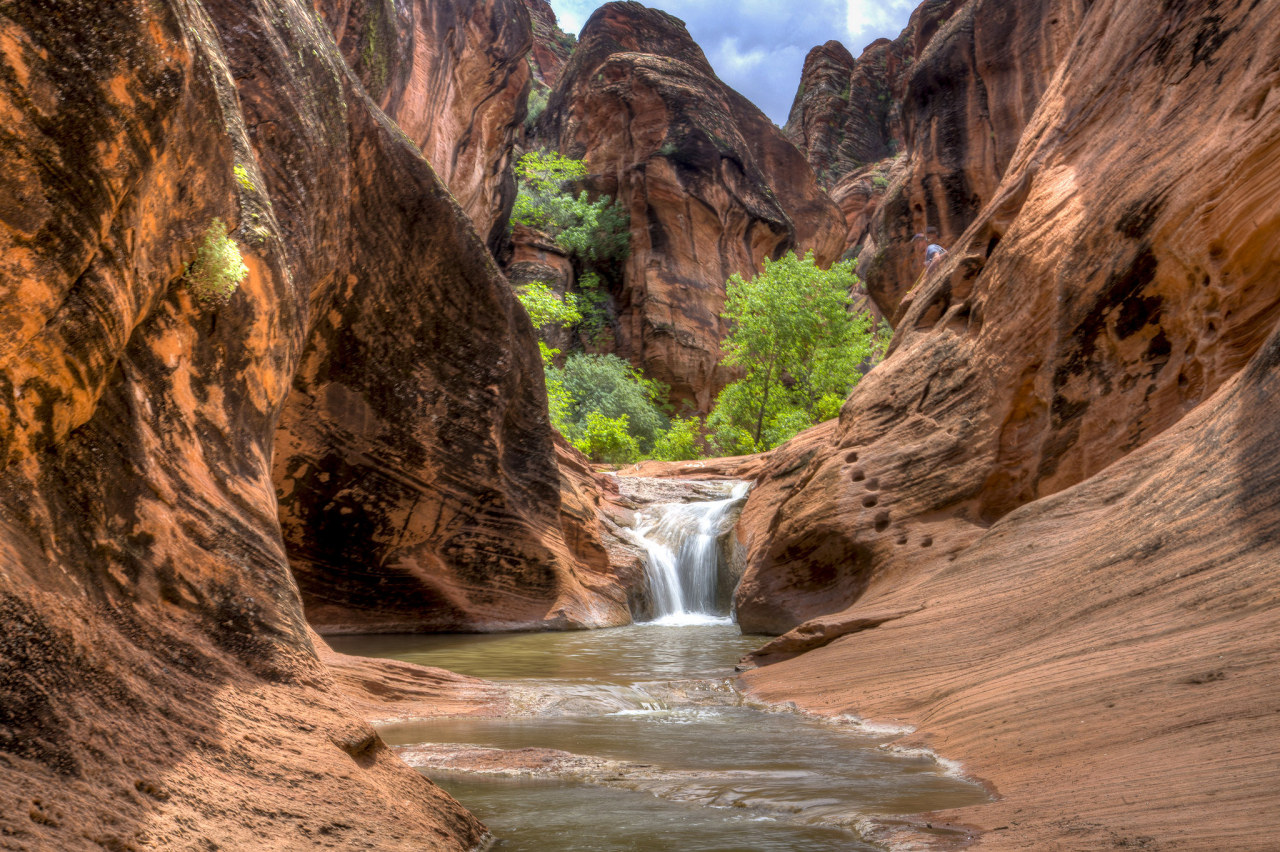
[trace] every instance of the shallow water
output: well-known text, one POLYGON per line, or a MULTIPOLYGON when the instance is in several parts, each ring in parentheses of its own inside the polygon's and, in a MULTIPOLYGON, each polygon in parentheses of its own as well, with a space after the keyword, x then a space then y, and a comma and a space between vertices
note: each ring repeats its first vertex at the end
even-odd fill
POLYGON ((885 734, 786 712, 773 712, 746 704, 729 684, 734 662, 763 639, 741 636, 733 623, 680 626, 641 625, 602 631, 484 636, 396 636, 334 637, 331 644, 341 652, 400 659, 548 690, 556 697, 538 717, 505 719, 440 719, 387 726, 380 731, 390 744, 457 743, 504 749, 539 747, 627 762, 628 770, 593 779, 609 788, 560 780, 499 778, 426 770, 491 826, 503 850, 873 850, 847 829, 864 816, 904 815, 986 802, 984 790, 955 776, 927 754, 901 753, 888 746, 885 734))

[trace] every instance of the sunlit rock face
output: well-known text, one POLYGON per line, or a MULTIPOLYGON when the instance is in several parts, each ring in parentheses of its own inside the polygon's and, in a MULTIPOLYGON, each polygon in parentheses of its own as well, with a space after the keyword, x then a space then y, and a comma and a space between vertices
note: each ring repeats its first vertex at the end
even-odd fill
POLYGON ((605 562, 589 508, 570 499, 575 473, 561 481, 532 330, 466 216, 413 144, 373 105, 333 44, 329 20, 298 4, 123 2, 65 4, 65 13, 12 4, 0 12, 0 106, 6 116, 0 189, 0 754, 0 833, 21 849, 186 848, 213 838, 230 848, 323 842, 336 848, 468 849, 480 841, 482 826, 422 777, 406 769, 338 697, 309 640, 303 602, 336 625, 568 626, 625 621, 626 596, 592 573, 605 562), (215 216, 228 224, 250 274, 224 306, 201 306, 182 280, 215 216))
POLYGON ((763 260, 789 250, 813 250, 823 266, 837 259, 843 249, 839 211, 820 190, 806 161, 759 110, 716 78, 703 53, 676 18, 636 3, 607 3, 591 17, 554 91, 538 129, 538 141, 588 162, 591 190, 617 197, 630 215, 631 249, 612 294, 616 310, 615 349, 652 377, 670 385, 672 399, 705 412, 729 375, 719 364, 725 280, 734 273, 754 274, 763 260))
POLYGON ((382 0, 317 0, 317 5, 345 57, 373 99, 415 143, 490 246, 496 248, 503 236, 515 189, 512 167, 512 149, 523 121, 525 98, 531 81, 527 57, 532 46, 529 14, 521 0, 382 0))
POLYGON ((923 272, 923 245, 912 242, 917 232, 949 249, 994 195, 1030 119, 1074 37, 1087 4, 1079 0, 1037 0, 1015 4, 983 0, 931 0, 918 7, 899 38, 874 42, 856 61, 837 41, 815 48, 806 59, 801 86, 784 132, 805 154, 845 216, 847 249, 860 260, 860 272, 870 295, 887 318, 896 317, 903 297, 923 272))
MULTIPOLYGON (((1275 447, 1280 191, 1280 8, 1258 4, 1097 2, 1042 21, 1069 29, 1035 50, 1011 35, 1001 57, 1033 57, 1045 84, 1034 101, 988 93, 996 146, 987 130, 953 146, 966 158, 983 149, 1002 177, 972 196, 977 212, 950 243, 951 253, 901 299, 891 356, 860 382, 837 421, 804 434, 775 453, 758 476, 739 531, 751 550, 736 610, 744 630, 790 631, 757 658, 768 665, 747 678, 755 695, 919 726, 919 737, 993 784, 1002 800, 956 819, 993 830, 982 843, 993 848, 1125 845, 1267 848, 1277 795, 1261 756, 1280 733, 1268 674, 1277 664, 1276 529, 1280 522, 1275 447), (1028 118, 1007 148, 1001 131, 1018 123, 994 118, 996 105, 1028 118)), ((987 4, 973 3, 958 12, 921 58, 909 89, 920 94, 931 64, 951 56, 953 40, 979 46, 989 28, 1010 23, 987 4)), ((977 80, 953 69, 945 101, 959 110, 977 80)), ((929 125, 929 140, 946 141, 941 113, 929 125)))

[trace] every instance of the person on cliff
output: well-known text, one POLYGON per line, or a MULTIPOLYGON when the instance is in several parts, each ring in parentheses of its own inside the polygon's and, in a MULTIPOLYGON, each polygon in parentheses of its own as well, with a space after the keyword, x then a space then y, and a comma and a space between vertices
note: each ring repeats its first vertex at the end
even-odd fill
POLYGON ((921 233, 916 233, 913 238, 913 243, 917 246, 924 246, 924 258, 925 270, 928 271, 934 264, 939 259, 947 254, 947 250, 938 244, 929 242, 925 234, 921 233))

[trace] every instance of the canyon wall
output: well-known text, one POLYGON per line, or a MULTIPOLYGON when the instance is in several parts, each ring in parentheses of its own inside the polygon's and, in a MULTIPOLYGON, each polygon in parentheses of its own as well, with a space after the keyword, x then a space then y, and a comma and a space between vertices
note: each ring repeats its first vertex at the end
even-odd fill
POLYGON ((580 471, 559 472, 532 329, 465 215, 412 144, 369 100, 313 9, 294 4, 124 2, 72 4, 64 16, 27 4, 0 10, 0 106, 6 116, 0 189, 0 791, 0 833, 18 849, 195 848, 213 838, 226 847, 470 849, 484 828, 423 777, 405 767, 349 708, 315 653, 291 565, 320 616, 337 624, 437 626, 502 627, 617 623, 627 620, 626 594, 595 575, 606 559, 580 471), (249 276, 222 306, 197 303, 183 275, 218 217, 244 251, 249 276), (370 614, 367 583, 381 583, 380 612, 370 614), (332 610, 339 587, 354 605, 332 610))
POLYGON ((348 62, 372 98, 421 151, 493 250, 504 238, 515 187, 511 153, 522 124, 531 76, 527 58, 532 44, 530 17, 522 0, 317 0, 316 4, 348 62))
POLYGON ((856 61, 836 42, 814 49, 807 58, 800 91, 787 123, 787 136, 803 150, 846 217, 846 246, 859 260, 859 271, 870 295, 887 318, 897 316, 902 299, 923 271, 923 245, 912 242, 917 232, 950 249, 994 195, 1030 118, 1076 34, 1087 4, 1084 0, 1032 0, 1013 4, 991 0, 930 0, 919 7, 898 39, 875 41, 856 61))
POLYGON ((1276 764, 1268 759, 1280 728, 1270 673, 1280 658, 1275 529, 1280 520, 1273 447, 1280 255, 1280 8, 1245 2, 1137 3, 1099 0, 1087 5, 1017 4, 1004 16, 980 1, 966 5, 929 44, 908 85, 908 157, 951 170, 932 197, 918 176, 903 180, 904 210, 936 207, 940 228, 957 228, 949 255, 904 295, 874 290, 883 307, 898 310, 891 356, 863 379, 834 423, 801 435, 766 460, 739 529, 750 550, 736 609, 744 630, 788 631, 755 656, 764 667, 745 676, 752 693, 829 713, 855 713, 922 729, 914 740, 936 747, 994 786, 1000 802, 952 816, 988 830, 983 848, 1269 848, 1274 838, 1276 764), (989 32, 1005 33, 996 77, 974 61, 989 32), (983 90, 988 120, 958 120, 983 90), (955 63, 934 89, 926 87, 943 61, 955 63))
POLYGON ((839 258, 842 246, 838 211, 819 188, 806 161, 759 110, 719 80, 681 22, 665 13, 626 2, 604 4, 588 21, 537 128, 536 141, 588 162, 590 191, 618 198, 630 216, 630 255, 611 292, 616 315, 612 349, 670 387, 672 400, 705 412, 729 375, 719 364, 725 280, 734 273, 752 274, 764 259, 791 250, 812 250, 824 266, 839 258))

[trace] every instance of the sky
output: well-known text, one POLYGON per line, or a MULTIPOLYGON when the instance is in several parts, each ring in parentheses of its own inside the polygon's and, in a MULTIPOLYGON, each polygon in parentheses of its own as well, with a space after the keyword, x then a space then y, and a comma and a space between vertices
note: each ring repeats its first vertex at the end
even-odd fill
MULTIPOLYGON (((799 83, 804 59, 810 49, 832 39, 840 40, 856 58, 869 43, 880 37, 895 38, 906 25, 919 0, 641 0, 648 6, 661 9, 685 21, 692 38, 701 46, 719 77, 762 109, 778 125, 784 124, 799 83)), ((550 0, 563 30, 576 34, 603 0, 550 0)))

